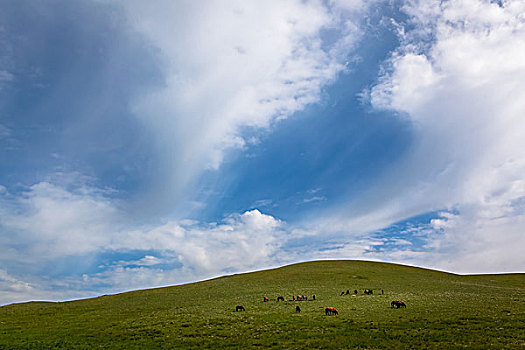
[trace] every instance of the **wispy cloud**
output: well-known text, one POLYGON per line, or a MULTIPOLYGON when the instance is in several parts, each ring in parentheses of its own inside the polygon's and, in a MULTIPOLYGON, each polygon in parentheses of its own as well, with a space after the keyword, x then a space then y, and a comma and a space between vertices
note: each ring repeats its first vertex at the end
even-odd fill
POLYGON ((1 124, 0 125, 0 140, 9 137, 11 134, 11 130, 7 127, 1 124))
POLYGON ((319 202, 327 200, 326 199, 326 197, 322 196, 312 196, 314 197, 305 198, 303 201, 303 203, 319 202))
POLYGON ((155 192, 155 201, 160 202, 163 197, 178 198, 191 188, 190 184, 205 169, 218 169, 227 150, 244 147, 247 141, 253 143, 253 136, 245 141, 241 127, 267 128, 276 121, 286 118, 310 104, 319 101, 322 89, 334 80, 346 67, 347 55, 361 37, 357 26, 358 16, 364 9, 360 2, 353 2, 354 6, 327 5, 320 1, 266 1, 262 3, 240 1, 224 3, 212 2, 200 3, 163 1, 152 7, 141 1, 122 1, 122 5, 126 10, 130 24, 157 48, 166 73, 164 87, 136 102, 133 107, 136 114, 156 135, 162 159, 158 182, 162 190, 155 192), (327 41, 322 34, 330 29, 333 33, 327 41))
POLYGON ((13 81, 15 78, 13 74, 5 70, 0 70, 0 88, 6 83, 13 81))

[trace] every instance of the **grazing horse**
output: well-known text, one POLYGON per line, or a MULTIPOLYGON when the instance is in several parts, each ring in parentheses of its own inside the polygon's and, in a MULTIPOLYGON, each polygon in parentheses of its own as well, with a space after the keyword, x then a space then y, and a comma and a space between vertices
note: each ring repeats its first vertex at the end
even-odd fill
POLYGON ((373 290, 369 289, 365 289, 364 292, 364 294, 370 295, 373 294, 373 290))
POLYGON ((269 300, 269 298, 265 296, 263 301, 266 302, 270 301, 269 300))
POLYGON ((355 295, 359 294, 358 293, 357 289, 355 289, 354 292, 355 295))
POLYGON ((391 304, 391 308, 397 307, 395 308, 399 309, 401 307, 406 308, 406 304, 402 301, 392 301, 391 304))
POLYGON ((284 301, 284 297, 283 296, 279 296, 278 298, 277 296, 277 301, 284 301))
POLYGON ((345 292, 343 292, 345 291, 341 292, 340 296, 343 296, 345 292))
POLYGON ((325 315, 338 315, 338 312, 336 308, 334 307, 326 307, 325 310, 325 315))
POLYGON ((301 312, 301 310, 299 306, 297 304, 296 308, 296 312, 299 313, 301 312))
POLYGON ((242 305, 238 305, 237 307, 236 305, 236 312, 241 311, 246 311, 244 307, 242 305))

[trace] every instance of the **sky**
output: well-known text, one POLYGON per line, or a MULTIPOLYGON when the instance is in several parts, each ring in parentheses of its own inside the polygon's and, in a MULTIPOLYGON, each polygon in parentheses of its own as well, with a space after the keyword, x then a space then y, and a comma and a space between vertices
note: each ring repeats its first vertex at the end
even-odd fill
POLYGON ((476 0, 381 0, 191 1, 89 0, 0 1, 0 304, 37 300, 68 300, 136 289, 171 285, 317 259, 355 259, 401 263, 457 273, 525 272, 525 2, 476 0))

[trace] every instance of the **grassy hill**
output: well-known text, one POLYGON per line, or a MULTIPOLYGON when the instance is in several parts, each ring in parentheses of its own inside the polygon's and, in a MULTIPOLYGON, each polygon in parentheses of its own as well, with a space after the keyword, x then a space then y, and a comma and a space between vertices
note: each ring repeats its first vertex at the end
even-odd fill
POLYGON ((437 348, 442 349, 465 348, 525 348, 525 274, 462 276, 393 264, 356 261, 319 261, 292 265, 272 270, 229 276, 192 284, 131 292, 78 301, 59 303, 34 302, 0 307, 0 349, 53 348, 115 348, 119 349, 269 347, 293 349, 326 348, 437 348), (316 293, 316 301, 289 301, 293 295, 306 295, 310 297, 316 293), (407 309, 390 309, 391 300, 404 300, 407 309), (339 309, 338 316, 325 316, 324 309, 327 305, 339 309), (340 295, 343 290, 359 290, 358 296, 340 295), (374 295, 363 295, 364 288, 374 289, 374 295), (246 312, 235 312, 236 305, 244 305, 246 312), (280 294, 286 298, 285 302, 275 301, 280 294), (300 314, 295 311, 297 304, 301 309, 300 314), (271 301, 262 302, 265 295, 271 301))

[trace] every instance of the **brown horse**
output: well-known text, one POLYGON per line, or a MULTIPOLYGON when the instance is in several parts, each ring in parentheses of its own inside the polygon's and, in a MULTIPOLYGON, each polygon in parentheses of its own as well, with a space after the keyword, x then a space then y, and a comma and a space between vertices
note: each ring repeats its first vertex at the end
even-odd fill
POLYGON ((237 307, 236 305, 236 312, 241 311, 246 311, 244 307, 242 305, 238 305, 237 307))
POLYGON ((325 310, 325 315, 338 315, 338 312, 336 308, 334 307, 326 307, 325 310))
POLYGON ((392 301, 391 304, 391 308, 392 308, 396 307, 397 309, 402 308, 400 307, 406 308, 406 304, 402 301, 392 301))
POLYGON ((277 296, 277 301, 284 301, 284 297, 283 296, 279 296, 278 298, 277 296))

